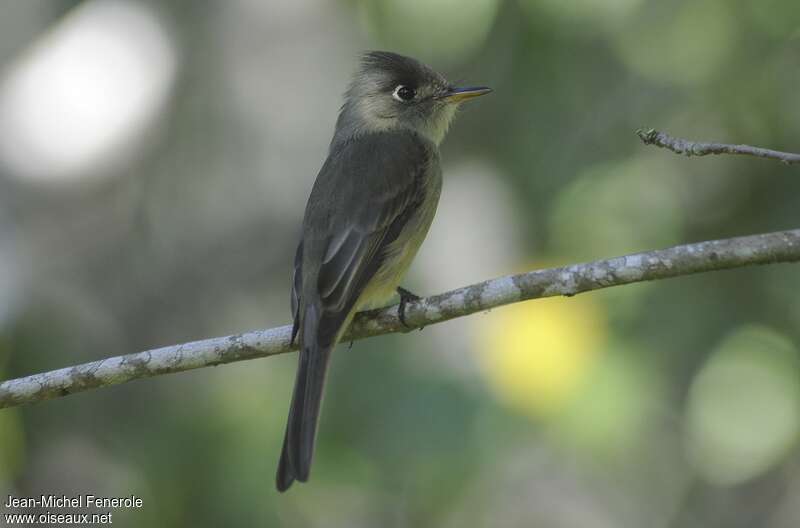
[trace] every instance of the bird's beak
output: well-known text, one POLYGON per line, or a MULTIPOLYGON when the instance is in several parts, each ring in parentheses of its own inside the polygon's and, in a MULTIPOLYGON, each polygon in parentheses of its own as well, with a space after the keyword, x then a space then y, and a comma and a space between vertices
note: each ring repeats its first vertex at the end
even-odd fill
POLYGON ((460 103, 464 101, 490 93, 493 89, 486 87, 455 87, 450 89, 442 96, 447 102, 456 103, 460 103))

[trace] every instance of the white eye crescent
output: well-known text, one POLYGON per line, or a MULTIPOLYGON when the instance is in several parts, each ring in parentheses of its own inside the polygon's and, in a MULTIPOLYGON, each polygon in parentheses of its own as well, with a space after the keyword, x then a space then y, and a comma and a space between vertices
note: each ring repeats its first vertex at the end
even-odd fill
POLYGON ((397 100, 403 102, 407 102, 413 99, 416 95, 416 91, 412 87, 405 85, 399 85, 393 90, 392 97, 397 100))

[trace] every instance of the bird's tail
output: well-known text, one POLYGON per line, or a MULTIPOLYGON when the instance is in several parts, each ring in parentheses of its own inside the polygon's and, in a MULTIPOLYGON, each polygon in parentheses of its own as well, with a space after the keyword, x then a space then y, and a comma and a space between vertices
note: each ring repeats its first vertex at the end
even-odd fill
POLYGON ((303 318, 300 353, 296 380, 285 433, 284 441, 276 477, 276 484, 278 491, 282 492, 288 489, 295 480, 304 482, 308 479, 313 456, 318 421, 321 405, 325 378, 331 351, 336 344, 335 340, 325 340, 325 344, 320 344, 320 336, 317 329, 321 322, 314 306, 309 306, 303 318))

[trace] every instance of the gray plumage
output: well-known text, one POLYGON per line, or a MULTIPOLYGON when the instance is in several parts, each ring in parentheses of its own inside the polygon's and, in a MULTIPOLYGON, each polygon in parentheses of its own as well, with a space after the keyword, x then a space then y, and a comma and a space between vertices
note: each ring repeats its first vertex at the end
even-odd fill
POLYGON ((371 52, 364 55, 361 66, 348 89, 327 158, 318 175, 307 204, 303 225, 303 234, 296 253, 292 288, 293 338, 297 337, 300 349, 297 376, 276 481, 279 492, 288 489, 294 480, 307 481, 310 471, 325 378, 330 355, 357 310, 390 300, 426 235, 438 203, 441 187, 438 145, 445 135, 459 101, 489 92, 485 88, 455 89, 440 75, 415 60, 388 52, 371 52))

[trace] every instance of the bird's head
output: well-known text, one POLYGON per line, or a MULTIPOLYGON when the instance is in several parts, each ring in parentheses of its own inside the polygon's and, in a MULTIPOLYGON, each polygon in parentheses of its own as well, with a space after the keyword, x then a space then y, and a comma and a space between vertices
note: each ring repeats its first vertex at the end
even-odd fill
POLYGON ((414 59, 390 52, 372 51, 364 54, 360 65, 346 93, 345 101, 337 123, 337 136, 350 137, 359 133, 408 129, 416 132, 438 145, 443 139, 458 106, 466 100, 489 93, 492 89, 485 87, 454 87, 440 74, 414 59))

